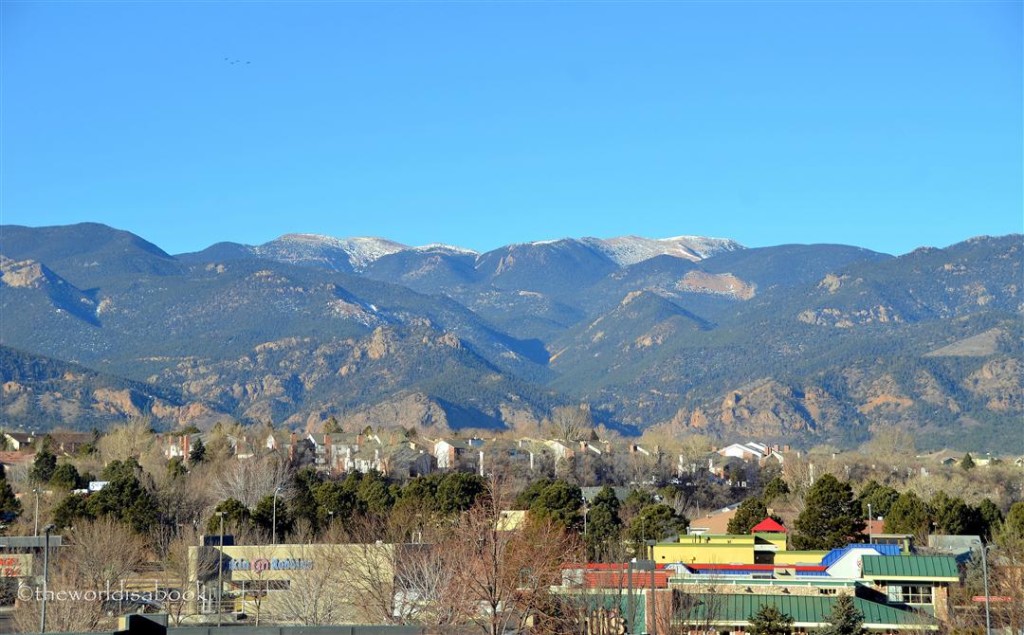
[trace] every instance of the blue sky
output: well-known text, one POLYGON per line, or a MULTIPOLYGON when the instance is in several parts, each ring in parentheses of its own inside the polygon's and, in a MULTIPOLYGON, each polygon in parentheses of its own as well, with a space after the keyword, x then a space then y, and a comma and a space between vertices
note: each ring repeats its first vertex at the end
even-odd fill
POLYGON ((173 253, 196 250, 222 240, 259 244, 287 232, 384 236, 409 244, 446 242, 484 251, 506 243, 576 236, 701 234, 734 238, 749 246, 821 242, 853 244, 891 253, 1024 229, 1022 206, 1022 3, 972 2, 628 2, 397 2, 393 3, 3 2, 0 6, 0 221, 34 226, 94 221, 133 231, 173 253))

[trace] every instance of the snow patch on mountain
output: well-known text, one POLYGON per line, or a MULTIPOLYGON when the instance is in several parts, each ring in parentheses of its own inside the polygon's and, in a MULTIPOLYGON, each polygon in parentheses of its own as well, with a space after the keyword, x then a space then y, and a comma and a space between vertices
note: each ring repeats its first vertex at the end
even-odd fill
POLYGON ((411 248, 412 251, 421 252, 442 252, 457 255, 463 255, 476 256, 480 254, 477 251, 456 246, 439 243, 433 243, 425 245, 411 248))
POLYGON ((660 239, 654 239, 635 236, 624 236, 607 239, 585 238, 581 240, 606 255, 621 266, 629 266, 657 256, 667 255, 681 258, 696 262, 707 258, 718 253, 743 249, 742 245, 733 240, 727 239, 696 236, 682 236, 660 239))
POLYGON ((297 265, 315 265, 341 271, 360 271, 380 257, 408 249, 405 245, 385 239, 373 237, 355 237, 342 239, 316 234, 286 234, 270 242, 254 247, 253 252, 258 256, 297 265))

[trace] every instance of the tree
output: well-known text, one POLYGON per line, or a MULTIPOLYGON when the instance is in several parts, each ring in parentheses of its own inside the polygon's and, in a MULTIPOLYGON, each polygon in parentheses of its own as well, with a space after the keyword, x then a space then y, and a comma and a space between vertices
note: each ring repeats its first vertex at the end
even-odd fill
MULTIPOLYGON (((162 559, 163 570, 168 582, 178 589, 187 590, 194 579, 199 580, 209 579, 215 572, 219 553, 212 549, 197 548, 192 551, 194 555, 194 564, 190 564, 190 548, 202 547, 201 534, 188 525, 172 537, 162 559)), ((179 594, 168 594, 162 608, 167 612, 173 626, 181 626, 185 618, 189 616, 189 609, 195 605, 185 593, 179 594)))
POLYGON ((930 505, 937 530, 941 533, 952 535, 979 535, 983 534, 982 520, 978 509, 968 505, 959 497, 950 497, 944 492, 938 492, 932 499, 930 505))
POLYGON ((733 517, 729 522, 727 526, 727 532, 731 534, 749 534, 752 528, 763 520, 768 516, 767 508, 764 502, 758 497, 751 497, 742 502, 733 517))
POLYGON ((965 454, 960 463, 961 468, 966 471, 973 469, 976 465, 974 461, 969 452, 965 454))
POLYGON ((470 509, 477 501, 480 496, 486 492, 485 480, 476 475, 457 472, 445 474, 437 487, 436 495, 438 510, 443 514, 449 515, 470 509))
MULTIPOLYGON (((73 530, 65 534, 65 546, 52 551, 48 592, 65 595, 72 593, 80 594, 72 601, 52 601, 47 604, 47 626, 55 632, 83 632, 96 631, 106 617, 106 590, 117 590, 122 580, 140 569, 146 558, 147 551, 144 539, 122 523, 112 518, 78 522, 73 530)), ((37 631, 40 609, 36 602, 23 600, 19 604, 15 617, 19 632, 37 631)))
POLYGON ((52 486, 67 490, 73 490, 81 487, 81 477, 77 469, 73 464, 67 463, 62 463, 56 467, 49 481, 52 486))
POLYGON ((927 536, 931 519, 928 507, 915 493, 907 491, 901 494, 893 504, 889 513, 885 518, 884 530, 888 533, 914 534, 919 540, 927 536))
MULTIPOLYGON (((251 515, 252 522, 268 536, 272 536, 275 518, 275 496, 265 496, 256 506, 251 515)), ((276 534, 279 539, 291 531, 293 523, 284 500, 279 495, 276 500, 276 534)))
POLYGON ((221 527, 221 520, 218 512, 222 512, 225 531, 236 533, 241 532, 248 528, 250 523, 250 510, 241 502, 236 499, 227 499, 217 505, 213 513, 206 524, 207 534, 219 534, 221 527))
POLYGON ((32 480, 38 483, 48 483, 52 477, 57 467, 57 457, 51 452, 45 448, 38 451, 33 462, 29 475, 32 480))
POLYGON ((201 438, 196 438, 196 440, 191 450, 190 449, 188 460, 190 465, 195 465, 203 462, 206 457, 206 448, 201 438))
POLYGON ((571 485, 561 480, 556 480, 546 487, 535 497, 530 506, 530 513, 539 521, 549 520, 553 523, 561 527, 572 530, 579 530, 582 525, 582 518, 580 512, 582 505, 582 493, 578 486, 571 485))
POLYGON ((621 531, 622 522, 619 516, 619 501, 613 489, 606 485, 598 493, 592 501, 587 512, 587 527, 586 540, 588 552, 588 559, 603 561, 613 555, 612 546, 618 542, 621 531))
POLYGON ((394 504, 394 497, 391 492, 388 481, 380 472, 374 470, 362 475, 356 493, 364 508, 371 513, 386 516, 394 504))
POLYGON ((805 497, 805 507, 795 522, 796 533, 792 536, 795 549, 815 550, 841 547, 853 541, 862 540, 865 523, 860 512, 860 506, 854 498, 852 488, 848 482, 841 482, 830 474, 825 474, 812 485, 805 497))
POLYGON ((6 523, 9 523, 18 517, 22 511, 22 507, 6 477, 6 472, 0 464, 0 520, 6 523))
POLYGON ((785 496, 790 493, 790 489, 788 485, 781 476, 776 476, 769 481, 765 486, 762 498, 767 506, 777 498, 785 496))
POLYGON ((146 533, 158 520, 158 508, 154 497, 141 483, 134 473, 129 475, 125 472, 117 475, 98 492, 89 496, 86 505, 90 517, 97 518, 108 515, 124 522, 138 533, 146 533))
POLYGON ((1010 508, 1003 523, 1002 538, 1020 541, 1024 541, 1024 501, 1013 503, 1010 508))
POLYGON ((900 493, 895 489, 872 480, 862 488, 858 498, 860 502, 862 513, 866 518, 869 514, 875 517, 884 517, 888 515, 893 504, 899 496, 900 493))
POLYGON ((991 542, 992 538, 1001 526, 1003 522, 1003 514, 997 505, 990 498, 984 498, 978 507, 978 513, 981 519, 982 527, 982 537, 985 542, 991 542))
POLYGON ((588 438, 593 427, 593 420, 589 405, 583 404, 577 407, 561 406, 553 409, 551 419, 552 434, 556 437, 571 442, 581 441, 588 438))
POLYGON ((829 625, 818 632, 822 635, 866 635, 867 631, 863 626, 864 615, 856 606, 851 596, 844 593, 837 597, 828 620, 829 625))
POLYGON ((789 615, 783 613, 773 605, 762 605, 756 614, 750 616, 747 632, 751 635, 792 635, 794 619, 789 615))
POLYGON ((639 514, 632 520, 628 532, 628 536, 635 546, 637 553, 642 553, 641 549, 649 540, 658 541, 684 532, 688 526, 688 520, 684 517, 678 515, 672 507, 661 503, 657 503, 643 508, 639 514))
POLYGON ((524 622, 535 615, 550 587, 561 577, 560 563, 580 558, 579 546, 572 535, 550 522, 528 522, 510 532, 502 529, 502 511, 509 508, 513 498, 500 476, 494 476, 489 486, 489 496, 481 498, 473 508, 461 515, 449 541, 442 547, 449 555, 448 563, 455 567, 455 583, 467 601, 486 610, 473 612, 471 618, 485 634, 492 635, 523 630, 524 622))

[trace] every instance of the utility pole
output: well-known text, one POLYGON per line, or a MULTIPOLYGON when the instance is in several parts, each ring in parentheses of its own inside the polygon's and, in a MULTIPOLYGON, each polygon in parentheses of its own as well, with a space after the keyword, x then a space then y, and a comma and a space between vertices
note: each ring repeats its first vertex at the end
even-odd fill
POLYGON ((39 536, 39 498, 40 492, 38 487, 33 489, 35 496, 35 502, 34 525, 34 536, 37 537, 39 536))

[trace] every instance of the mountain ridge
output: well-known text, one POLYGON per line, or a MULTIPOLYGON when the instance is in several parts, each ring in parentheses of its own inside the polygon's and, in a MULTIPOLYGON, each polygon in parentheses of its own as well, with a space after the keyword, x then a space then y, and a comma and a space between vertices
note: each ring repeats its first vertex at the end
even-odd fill
MULTIPOLYGON (((357 244, 300 235, 283 243, 316 247, 287 263, 230 242, 176 257, 127 232, 94 224, 54 228, 0 228, 3 277, 0 281, 0 344, 134 382, 137 391, 180 396, 148 413, 165 425, 227 417, 307 428, 327 418, 378 425, 536 429, 555 405, 588 402, 598 423, 625 431, 665 425, 681 434, 750 435, 800 444, 855 444, 885 425, 905 427, 927 442, 951 441, 990 447, 1023 446, 1021 390, 1022 236, 977 237, 943 248, 920 249, 897 257, 843 245, 782 245, 774 247, 722 249, 697 260, 677 254, 654 253, 671 242, 636 238, 619 263, 586 239, 519 243, 481 254, 441 244, 410 248, 379 238, 357 244)), ((150 401, 118 393, 116 408, 101 400, 78 399, 74 408, 47 410, 54 424, 73 425, 120 418, 150 401)), ((0 401, 0 416, 19 418, 13 398, 0 401)), ((0 365, 4 382, 15 370, 0 365)))

